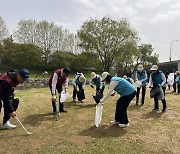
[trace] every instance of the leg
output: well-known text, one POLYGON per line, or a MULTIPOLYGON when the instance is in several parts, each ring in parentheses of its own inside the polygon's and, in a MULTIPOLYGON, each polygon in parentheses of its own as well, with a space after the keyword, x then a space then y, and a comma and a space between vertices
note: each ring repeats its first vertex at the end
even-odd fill
POLYGON ((76 87, 73 85, 73 101, 75 102, 77 91, 76 87))
POLYGON ((158 100, 157 97, 154 97, 154 107, 153 111, 159 110, 158 100))
POLYGON ((4 111, 3 124, 5 124, 8 120, 9 122, 10 117, 10 113, 7 105, 6 104, 8 103, 4 103, 4 111))
POLYGON ((64 110, 64 102, 60 102, 61 94, 62 90, 62 86, 58 87, 57 89, 59 97, 59 112, 68 112, 64 110))
POLYGON ((146 87, 144 86, 142 86, 142 101, 141 101, 143 106, 145 98, 146 91, 146 87))
POLYGON ((138 105, 139 98, 140 88, 137 87, 136 100, 136 105, 138 105))
POLYGON ((180 94, 180 84, 178 84, 177 88, 178 86, 178 94, 180 94))
MULTIPOLYGON (((53 114, 57 114, 58 113, 57 108, 57 101, 56 100, 52 100, 52 102, 53 114)), ((51 96, 52 94, 52 87, 50 86, 51 96)))
POLYGON ((163 107, 162 112, 166 111, 166 109, 167 107, 165 98, 161 100, 163 105, 163 107))
POLYGON ((174 82, 173 87, 174 90, 172 91, 176 93, 176 82, 174 82))
POLYGON ((131 101, 135 96, 135 92, 132 94, 127 96, 121 97, 119 99, 116 104, 115 120, 121 124, 127 124, 129 123, 127 113, 127 109, 131 101))

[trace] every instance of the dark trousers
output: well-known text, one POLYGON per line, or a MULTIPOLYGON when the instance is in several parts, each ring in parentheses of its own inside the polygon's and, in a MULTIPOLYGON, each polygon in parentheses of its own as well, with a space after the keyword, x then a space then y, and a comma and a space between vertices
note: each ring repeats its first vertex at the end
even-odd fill
MULTIPOLYGON (((146 91, 146 87, 144 86, 142 86, 142 98, 141 101, 143 105, 144 103, 146 91)), ((141 88, 137 88, 136 99, 136 104, 138 104, 140 91, 141 88)))
POLYGON ((96 88, 96 96, 99 92, 103 97, 104 88, 106 87, 102 87, 101 91, 100 88, 96 88))
MULTIPOLYGON (((159 109, 159 105, 157 97, 154 97, 154 109, 159 109)), ((167 109, 165 108, 167 107, 165 98, 163 99, 161 100, 163 105, 163 109, 167 109)), ((165 87, 161 88, 163 89, 164 97, 165 97, 165 92, 166 88, 165 87)))
POLYGON ((173 92, 176 92, 176 82, 174 82, 173 85, 173 92))
POLYGON ((131 94, 127 96, 123 96, 119 98, 116 104, 115 120, 119 122, 121 124, 127 124, 129 122, 128 119, 127 113, 127 109, 130 103, 135 96, 136 95, 136 91, 131 94))
MULTIPOLYGON (((77 94, 77 90, 75 86, 73 84, 73 99, 76 99, 77 94)), ((83 89, 82 88, 82 85, 78 85, 79 90, 83 89)))
MULTIPOLYGON (((60 102, 60 99, 61 95, 60 95, 62 91, 62 86, 58 87, 56 87, 57 93, 58 91, 59 101, 59 111, 62 110, 63 110, 63 102, 60 102)), ((54 101, 52 100, 53 113, 54 112, 58 112, 57 108, 57 104, 56 100, 54 101)), ((50 85, 50 89, 52 95, 52 88, 50 85)))
MULTIPOLYGON (((2 109, 2 100, 3 102, 4 111, 3 124, 5 124, 10 118, 10 114, 11 112, 6 102, 3 97, 0 96, 0 104, 2 109)), ((16 103, 15 100, 17 99, 12 99, 12 103, 14 103, 12 105, 15 111, 17 110, 19 102, 19 98, 16 103)))
POLYGON ((180 84, 177 84, 178 90, 179 95, 180 93, 180 84))

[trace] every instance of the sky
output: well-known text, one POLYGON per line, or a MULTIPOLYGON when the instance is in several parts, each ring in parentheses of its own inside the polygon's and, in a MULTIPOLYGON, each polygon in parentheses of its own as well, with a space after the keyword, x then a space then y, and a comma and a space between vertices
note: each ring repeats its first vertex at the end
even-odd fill
POLYGON ((58 25, 60 25, 67 29, 71 32, 76 33, 77 30, 80 29, 83 23, 91 18, 95 18, 100 19, 104 17, 109 17, 115 20, 119 20, 125 18, 130 22, 131 27, 137 31, 140 38, 140 43, 148 43, 152 44, 155 53, 159 54, 159 58, 160 62, 164 62, 169 61, 170 55, 170 49, 171 53, 172 60, 180 60, 180 0, 0 0, 0 16, 4 21, 8 29, 11 33, 16 30, 18 22, 22 19, 34 19, 38 21, 45 20, 56 23, 58 25))

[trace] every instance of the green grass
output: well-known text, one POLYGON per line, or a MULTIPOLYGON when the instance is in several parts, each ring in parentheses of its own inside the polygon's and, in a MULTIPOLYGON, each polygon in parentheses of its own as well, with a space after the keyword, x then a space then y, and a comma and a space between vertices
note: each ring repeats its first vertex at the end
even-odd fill
MULTIPOLYGON (((71 97, 65 104, 65 109, 69 111, 60 115, 60 117, 55 117, 51 114, 52 110, 51 103, 51 96, 48 88, 23 90, 16 93, 16 96, 21 100, 17 115, 27 129, 33 133, 32 135, 26 136, 24 132, 15 119, 11 119, 12 123, 17 125, 17 129, 13 130, 0 131, 0 153, 26 154, 57 154, 61 153, 70 154, 78 153, 91 154, 107 154, 111 153, 128 154, 161 154, 168 153, 166 154, 179 153, 180 151, 180 110, 179 95, 171 94, 167 94, 167 99, 168 111, 164 113, 160 112, 150 112, 153 108, 153 100, 149 98, 149 89, 147 93, 146 101, 144 106, 135 106, 135 98, 131 103, 128 109, 128 113, 130 124, 131 126, 123 129, 109 124, 110 121, 114 119, 115 103, 119 96, 110 97, 104 104, 102 121, 99 128, 94 128, 95 104, 91 95, 95 93, 89 86, 85 86, 86 99, 83 104, 77 103, 73 103, 71 97)), ((72 93, 72 87, 71 85, 68 92, 72 93)), ((161 101, 158 106, 162 107, 161 101)), ((0 117, 2 120, 2 114, 1 112, 0 117)))

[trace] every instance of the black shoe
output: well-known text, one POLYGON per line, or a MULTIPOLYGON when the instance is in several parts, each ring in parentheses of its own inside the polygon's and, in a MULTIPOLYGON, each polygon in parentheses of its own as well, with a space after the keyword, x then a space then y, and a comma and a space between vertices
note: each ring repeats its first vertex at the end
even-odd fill
POLYGON ((162 109, 162 112, 166 112, 167 110, 166 109, 162 109))
POLYGON ((159 109, 157 108, 155 108, 151 111, 159 111, 159 109))
POLYGON ((138 105, 138 102, 136 102, 136 105, 138 105))
POLYGON ((60 114, 62 112, 67 113, 67 111, 65 110, 60 110, 60 114))
POLYGON ((83 103, 82 99, 80 102, 81 103, 83 103))

